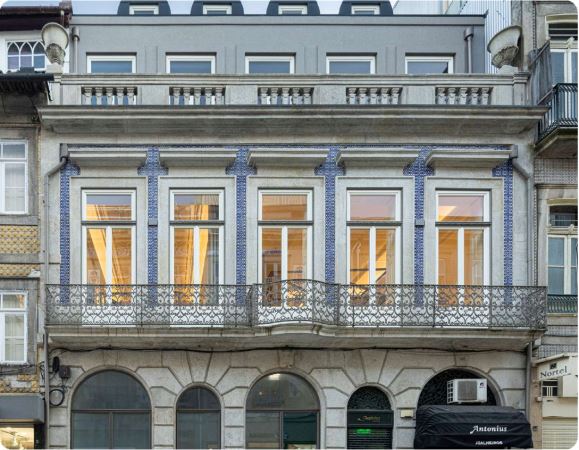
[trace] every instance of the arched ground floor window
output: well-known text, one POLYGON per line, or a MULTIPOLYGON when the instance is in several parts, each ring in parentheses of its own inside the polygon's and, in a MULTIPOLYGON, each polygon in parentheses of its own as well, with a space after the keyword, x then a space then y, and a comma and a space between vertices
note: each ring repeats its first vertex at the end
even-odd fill
POLYGON ((389 400, 385 393, 376 387, 368 386, 364 386, 353 393, 348 403, 348 449, 392 449, 393 412, 389 400))
POLYGON ((299 448, 303 449, 319 447, 319 400, 313 388, 302 378, 292 374, 284 373, 276 373, 265 376, 254 385, 249 394, 246 406, 246 448, 275 448, 286 449, 299 448))
POLYGON ((176 408, 176 424, 177 448, 208 449, 217 449, 221 447, 220 440, 220 404, 215 394, 206 388, 198 387, 192 387, 184 392, 179 398, 176 408))
POLYGON ((151 408, 149 396, 142 385, 135 379, 126 373, 110 370, 94 373, 84 380, 75 391, 72 401, 71 434, 71 448, 131 448, 144 449, 151 448, 151 408))

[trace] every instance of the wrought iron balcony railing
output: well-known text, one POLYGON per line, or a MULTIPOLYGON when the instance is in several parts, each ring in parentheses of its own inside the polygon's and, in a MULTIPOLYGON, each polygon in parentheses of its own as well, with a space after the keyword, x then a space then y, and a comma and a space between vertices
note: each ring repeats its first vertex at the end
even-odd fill
POLYGON ((546 289, 541 287, 405 285, 342 285, 309 280, 288 280, 279 282, 251 285, 206 285, 133 285, 129 286, 47 285, 47 325, 72 326, 147 326, 254 327, 293 323, 317 324, 347 327, 455 327, 544 329, 546 321, 546 289))
POLYGON ((548 295, 547 304, 547 312, 551 314, 577 314, 578 299, 577 295, 548 295))
POLYGON ((559 127, 572 127, 577 128, 577 84, 567 83, 559 83, 553 87, 551 91, 540 103, 545 106, 550 107, 539 124, 539 141, 559 127))

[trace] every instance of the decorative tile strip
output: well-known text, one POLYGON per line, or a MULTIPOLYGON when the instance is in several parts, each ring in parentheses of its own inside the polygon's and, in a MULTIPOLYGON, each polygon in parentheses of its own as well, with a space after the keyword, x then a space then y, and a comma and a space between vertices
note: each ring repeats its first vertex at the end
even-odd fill
POLYGON ((60 254, 61 258, 60 269, 60 280, 61 284, 68 284, 70 281, 70 197, 70 176, 80 176, 80 168, 70 161, 60 169, 60 254))
POLYGON ((0 253, 9 254, 31 254, 38 253, 40 245, 37 226, 4 225, 0 226, 0 253))
POLYGON ((512 285, 513 281, 513 255, 512 251, 513 243, 513 170, 512 163, 510 159, 492 170, 493 177, 498 177, 503 178, 503 205, 504 209, 503 213, 504 221, 504 261, 503 265, 504 275, 504 284, 508 286, 512 285))

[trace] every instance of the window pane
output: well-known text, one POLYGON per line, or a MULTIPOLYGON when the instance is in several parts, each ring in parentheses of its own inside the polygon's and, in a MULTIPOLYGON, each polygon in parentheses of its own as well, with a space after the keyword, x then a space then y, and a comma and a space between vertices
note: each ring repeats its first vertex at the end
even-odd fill
POLYGON ((458 284, 458 230, 448 230, 440 229, 438 232, 439 236, 438 251, 438 283, 442 285, 454 285, 458 284))
POLYGON ((345 61, 329 61, 329 73, 334 74, 370 74, 372 73, 370 61, 364 61, 352 60, 348 61, 344 60, 345 61))
POLYGON ((268 283, 278 281, 282 279, 282 249, 281 245, 282 233, 282 228, 262 228, 262 283, 268 283))
POLYGON ((246 432, 247 448, 271 449, 280 448, 280 424, 278 412, 246 412, 246 432))
POLYGON ((199 262, 200 266, 199 271, 201 279, 199 281, 200 284, 208 284, 210 285, 219 284, 219 229, 199 229, 199 262))
POLYGON ((365 220, 370 221, 377 221, 396 220, 396 195, 392 194, 350 194, 350 220, 357 221, 365 220))
POLYGON ((26 305, 25 295, 21 294, 3 294, 3 300, 2 307, 6 309, 25 309, 26 305))
POLYGON ((548 267, 548 293, 556 295, 564 295, 564 267, 548 267))
POLYGON ((17 426, 5 424, 7 425, 0 427, 0 448, 11 450, 34 449, 34 426, 17 426))
POLYGON ((112 448, 119 449, 127 448, 128 449, 147 449, 151 448, 150 441, 150 413, 121 413, 115 412, 113 415, 113 439, 112 448))
POLYGON ((564 254, 565 238, 559 238, 549 237, 548 242, 548 265, 553 266, 564 266, 564 254))
POLYGON ((283 221, 304 220, 308 220, 307 205, 308 196, 305 194, 262 194, 262 220, 278 220, 283 221))
POLYGON ((217 193, 210 194, 194 193, 186 194, 174 194, 174 220, 187 220, 191 221, 204 220, 219 220, 219 194, 217 193))
POLYGON ((248 397, 247 406, 247 410, 259 410, 263 409, 313 411, 319 409, 318 398, 316 393, 309 383, 299 376, 287 373, 273 373, 262 378, 254 385, 248 397))
POLYGON ((391 284, 395 283, 395 267, 396 263, 395 258, 395 230, 377 229, 376 234, 375 284, 391 284))
POLYGON ((217 16, 226 15, 230 14, 228 9, 208 9, 205 14, 208 15, 217 16))
POLYGON ((3 152, 2 153, 2 158, 22 158, 22 159, 26 158, 25 143, 6 143, 2 145, 3 152))
POLYGON ((350 284, 370 284, 370 271, 369 267, 370 255, 370 229, 356 229, 350 229, 350 284))
POLYGON ((577 295, 577 269, 578 268, 575 267, 571 268, 571 290, 570 294, 573 295, 577 295))
POLYGON ((192 449, 216 449, 220 448, 220 412, 205 412, 201 413, 185 412, 177 412, 177 448, 192 449))
POLYGON ((565 52, 555 52, 551 51, 551 61, 553 84, 564 83, 565 81, 565 52))
POLYGON ((25 361, 24 346, 24 338, 5 338, 5 361, 25 361))
POLYGON ((25 188, 6 188, 5 209, 6 212, 25 212, 25 188))
POLYGON ((72 417, 72 444, 73 448, 84 449, 107 448, 111 448, 110 439, 109 414, 95 413, 85 413, 73 412, 72 417))
POLYGON ((215 410, 219 410, 220 406, 219 402, 215 395, 210 390, 199 387, 193 387, 185 391, 179 398, 177 405, 177 409, 192 409, 215 410))
POLYGON ((576 205, 558 205, 554 206, 551 206, 549 210, 549 222, 551 226, 562 227, 567 227, 571 225, 577 225, 577 220, 578 214, 576 205))
POLYGON ((20 63, 20 67, 33 67, 32 53, 32 49, 28 43, 24 43, 21 49, 20 56, 21 54, 20 63))
POLYGON ((577 52, 571 52, 570 56, 571 60, 571 78, 570 82, 573 83, 577 83, 577 52))
POLYGON ((484 280, 484 230, 472 230, 464 229, 464 265, 464 285, 484 285, 484 280))
POLYGON ((5 171, 6 175, 5 186, 7 188, 18 188, 22 189, 25 185, 25 163, 5 163, 5 171))
POLYGON ((86 194, 86 203, 85 220, 105 221, 122 220, 132 220, 132 196, 129 194, 108 194, 86 194))
POLYGON ((103 228, 87 228, 86 233, 87 247, 86 251, 87 283, 99 285, 106 284, 106 273, 107 269, 106 260, 106 230, 103 228))
POLYGON ((121 284, 126 285, 131 284, 132 280, 132 230, 128 228, 112 228, 112 284, 121 284))
POLYGON ((449 65, 448 61, 408 61, 407 65, 408 69, 408 74, 444 74, 449 73, 449 65))
POLYGON ((193 258, 194 240, 194 228, 174 228, 174 284, 194 284, 193 271, 194 262, 193 258))
POLYGON ((297 229, 290 228, 287 232, 288 248, 287 275, 287 279, 307 279, 307 229, 303 228, 297 229))
POLYGON ((5 337, 23 337, 25 332, 25 327, 24 316, 20 314, 7 314, 5 317, 5 337))
POLYGON ((297 412, 293 413, 285 412, 283 415, 283 432, 284 442, 283 448, 289 449, 294 448, 315 448, 317 441, 317 413, 313 412, 297 412))
POLYGON ((133 73, 133 62, 130 60, 102 60, 98 61, 94 60, 91 63, 91 73, 133 73))
POLYGON ((212 69, 212 64, 210 60, 205 61, 195 60, 186 61, 184 60, 175 60, 170 62, 170 73, 211 73, 212 69))
POLYGON ((482 222, 484 219, 484 196, 480 195, 440 195, 438 198, 438 221, 463 222, 482 222))
POLYGON ((19 65, 19 57, 18 55, 14 56, 9 55, 8 58, 8 70, 18 70, 20 66, 19 65))
POLYGON ((577 266, 577 261, 578 253, 577 255, 578 249, 578 242, 577 238, 571 238, 571 266, 577 266))
POLYGON ((251 74, 260 73, 277 73, 286 74, 290 73, 291 66, 289 61, 249 61, 248 67, 251 74))

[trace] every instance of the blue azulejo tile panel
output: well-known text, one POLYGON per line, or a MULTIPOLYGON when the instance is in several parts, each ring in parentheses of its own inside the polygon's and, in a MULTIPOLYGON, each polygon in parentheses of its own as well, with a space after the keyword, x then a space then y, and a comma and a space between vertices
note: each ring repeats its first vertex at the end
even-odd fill
POLYGON ((257 173, 255 168, 249 165, 248 160, 249 152, 249 148, 238 148, 236 158, 232 165, 226 169, 226 174, 235 176, 236 184, 236 284, 246 284, 246 238, 247 204, 247 177, 257 173))
POLYGON ((493 169, 493 176, 503 178, 503 205, 504 211, 503 213, 504 221, 504 285, 511 286, 513 282, 513 169, 512 162, 509 160, 493 169))
POLYGON ((434 170, 426 164, 427 159, 432 149, 431 147, 425 147, 420 149, 419 153, 415 161, 410 164, 403 169, 403 176, 414 176, 414 187, 415 197, 414 201, 415 217, 414 244, 414 284, 424 284, 424 224, 424 199, 425 177, 434 175, 434 170))
POLYGON ((345 174, 344 166, 337 163, 339 152, 339 148, 330 146, 326 160, 324 163, 315 169, 314 174, 320 176, 324 176, 325 180, 325 281, 331 283, 335 281, 335 252, 336 254, 335 241, 336 181, 336 177, 345 174))
POLYGON ((159 176, 168 175, 168 170, 160 164, 160 153, 158 148, 151 148, 147 150, 147 157, 144 165, 138 169, 138 174, 147 178, 148 226, 147 240, 148 258, 147 262, 148 276, 148 284, 156 284, 158 279, 158 206, 159 176))
POLYGON ((70 283, 70 177, 80 175, 80 168, 69 161, 60 169, 60 253, 61 257, 60 272, 60 284, 67 285, 70 283))

